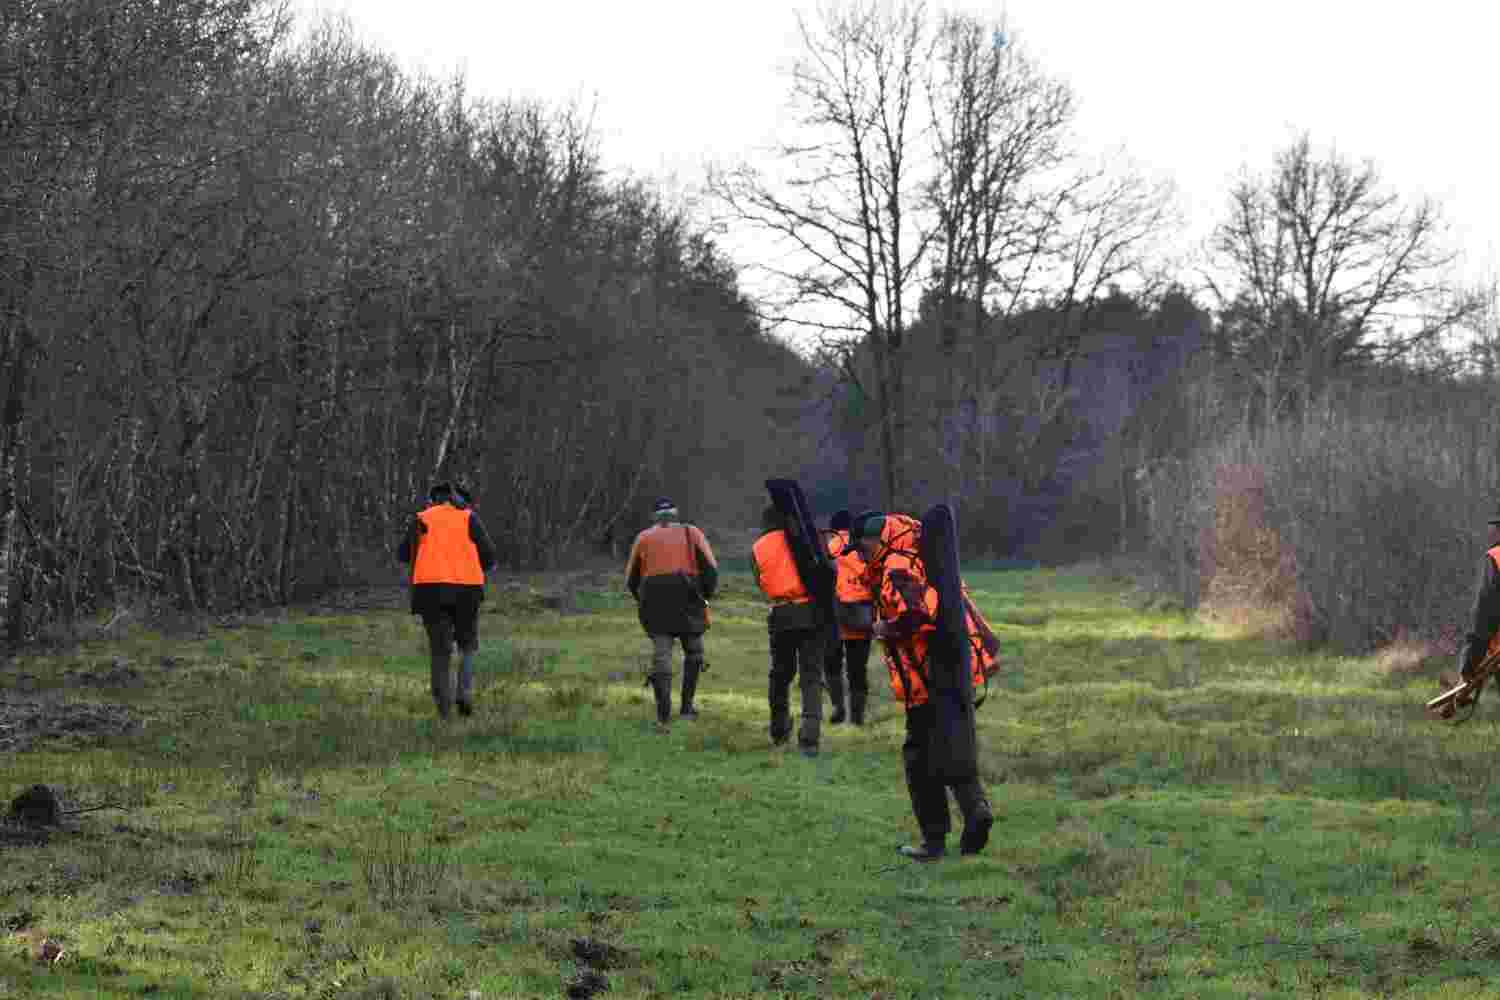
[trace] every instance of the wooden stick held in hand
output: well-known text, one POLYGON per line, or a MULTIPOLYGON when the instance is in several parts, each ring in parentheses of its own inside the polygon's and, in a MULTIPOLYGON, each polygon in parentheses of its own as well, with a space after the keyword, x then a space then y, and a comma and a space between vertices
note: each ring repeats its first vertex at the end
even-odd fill
POLYGON ((1479 697, 1488 679, 1500 671, 1500 651, 1489 655, 1476 666, 1470 677, 1444 691, 1425 703, 1426 710, 1437 719, 1457 723, 1465 722, 1476 712, 1479 697), (1469 712, 1460 718, 1457 713, 1460 708, 1470 708, 1469 712))

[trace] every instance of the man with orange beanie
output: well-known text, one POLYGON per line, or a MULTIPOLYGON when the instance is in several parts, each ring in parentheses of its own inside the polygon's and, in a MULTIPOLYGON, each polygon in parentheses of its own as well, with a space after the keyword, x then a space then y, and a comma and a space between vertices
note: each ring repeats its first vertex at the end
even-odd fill
MULTIPOLYGON (((943 731, 937 708, 929 696, 940 673, 951 674, 954 664, 940 662, 939 658, 953 655, 937 639, 939 598, 921 549, 922 523, 907 515, 866 512, 851 520, 850 547, 863 553, 875 606, 874 636, 883 641, 892 692, 906 709, 907 730, 903 751, 906 778, 914 814, 922 835, 921 845, 900 847, 900 854, 919 863, 942 859, 950 823, 946 789, 951 788, 964 820, 959 853, 973 855, 985 847, 994 816, 975 765, 958 777, 944 763, 950 734, 943 731)), ((963 620, 974 689, 982 689, 997 665, 998 643, 988 625, 965 595, 963 620)))

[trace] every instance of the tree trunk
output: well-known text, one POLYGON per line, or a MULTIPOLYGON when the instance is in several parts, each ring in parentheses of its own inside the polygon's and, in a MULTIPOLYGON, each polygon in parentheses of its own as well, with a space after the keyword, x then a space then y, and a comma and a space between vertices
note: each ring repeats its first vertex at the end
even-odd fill
POLYGON ((890 404, 888 408, 888 418, 891 431, 887 459, 890 471, 891 510, 903 509, 911 503, 913 498, 904 495, 910 484, 905 465, 907 459, 906 446, 908 427, 906 401, 906 387, 904 357, 904 347, 899 342, 890 353, 891 368, 888 382, 890 404))
POLYGON ((291 604, 296 562, 294 540, 297 534, 302 467, 305 408, 302 374, 307 369, 308 331, 299 327, 292 355, 293 404, 287 442, 285 448, 287 477, 278 545, 276 584, 279 603, 284 606, 291 604))
POLYGON ((20 534, 20 509, 26 465, 25 396, 28 386, 34 345, 28 331, 14 328, 6 339, 6 404, 0 418, 0 616, 8 642, 17 643, 24 637, 23 574, 23 552, 20 534))
POLYGON ((23 638, 24 620, 21 581, 21 546, 19 520, 20 485, 19 472, 25 466, 21 456, 25 446, 23 429, 26 347, 22 346, 13 351, 9 366, 8 395, 0 428, 0 534, 0 591, 0 619, 3 623, 7 640, 15 644, 23 638))
POLYGON ((897 453, 893 428, 892 409, 891 362, 888 348, 877 333, 871 338, 875 356, 876 388, 876 403, 880 435, 882 486, 882 504, 887 511, 895 511, 898 493, 897 453))

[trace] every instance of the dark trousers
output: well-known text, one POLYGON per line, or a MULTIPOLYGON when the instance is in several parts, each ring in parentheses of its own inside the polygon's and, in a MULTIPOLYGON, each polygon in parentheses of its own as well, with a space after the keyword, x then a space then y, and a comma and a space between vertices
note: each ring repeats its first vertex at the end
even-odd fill
POLYGON ((684 652, 684 670, 681 695, 681 701, 684 712, 692 708, 699 677, 706 663, 703 634, 650 634, 653 645, 652 668, 647 680, 655 692, 658 711, 658 721, 665 722, 670 719, 670 695, 672 680, 673 648, 680 642, 684 652))
POLYGON ((690 673, 695 677, 702 668, 705 656, 704 640, 702 634, 665 635, 652 634, 648 636, 653 644, 652 667, 649 675, 665 677, 670 684, 673 673, 673 648, 680 643, 684 653, 684 662, 685 672, 690 673))
POLYGON ((828 690, 836 711, 841 710, 844 704, 845 678, 847 673, 850 710, 854 716, 856 722, 862 722, 868 695, 868 664, 872 643, 871 639, 845 639, 835 643, 830 643, 825 664, 825 673, 828 690))
POLYGON ((982 783, 976 778, 950 784, 933 776, 929 758, 937 717, 937 707, 929 703, 908 709, 906 717, 907 728, 903 751, 906 778, 914 814, 925 841, 932 844, 942 843, 951 827, 946 790, 950 786, 966 826, 989 808, 982 783))
POLYGON ((819 743, 823 689, 824 643, 825 629, 795 629, 770 632, 770 649, 771 659, 769 675, 770 736, 773 743, 783 743, 791 734, 789 691, 792 680, 800 673, 801 711, 801 724, 798 734, 798 744, 804 748, 816 748, 819 743))
POLYGON ((451 653, 456 644, 461 654, 456 696, 459 702, 467 704, 471 701, 473 656, 478 648, 478 622, 479 600, 482 589, 454 587, 436 591, 422 604, 420 612, 429 640, 432 695, 440 716, 447 718, 455 696, 451 666, 451 653))

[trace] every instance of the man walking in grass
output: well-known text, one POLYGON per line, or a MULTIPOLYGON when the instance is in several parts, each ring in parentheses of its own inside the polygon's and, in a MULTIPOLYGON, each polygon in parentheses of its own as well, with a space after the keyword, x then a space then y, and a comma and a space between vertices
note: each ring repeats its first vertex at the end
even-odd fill
MULTIPOLYGON (((934 640, 938 625, 939 593, 932 583, 920 548, 922 524, 907 515, 865 512, 851 520, 849 548, 863 553, 875 609, 874 636, 883 641, 892 691, 906 709, 906 737, 903 747, 905 773, 913 811, 923 838, 921 845, 899 847, 900 854, 916 862, 932 862, 943 858, 950 820, 946 789, 951 787, 964 820, 959 853, 973 855, 985 847, 994 816, 976 768, 956 778, 943 764, 950 755, 937 707, 928 697, 939 667, 952 668, 935 658, 952 655, 934 640)), ((998 642, 971 602, 965 598, 965 621, 974 686, 981 689, 997 663, 998 642)))
POLYGON ((771 603, 767 621, 770 647, 768 698, 770 713, 769 736, 776 746, 788 741, 792 729, 789 698, 791 681, 800 673, 801 723, 798 733, 798 747, 805 756, 816 756, 819 746, 823 689, 824 633, 828 630, 798 569, 786 528, 786 519, 775 506, 768 506, 762 514, 762 534, 752 547, 752 568, 757 585, 771 603))
POLYGON ((849 546, 850 511, 841 509, 832 516, 825 538, 837 573, 835 587, 839 640, 830 642, 825 661, 825 676, 833 707, 829 722, 834 726, 845 721, 845 680, 847 674, 848 716, 857 727, 864 724, 868 692, 867 666, 872 644, 873 598, 865 578, 866 568, 862 554, 849 546))
POLYGON ((658 728, 664 730, 670 726, 674 646, 680 642, 684 655, 680 715, 690 719, 698 716, 694 701, 700 675, 705 666, 704 634, 709 626, 708 602, 716 593, 719 567, 704 533, 697 527, 680 521, 677 506, 668 498, 657 499, 652 516, 656 524, 637 535, 626 565, 627 587, 638 604, 638 619, 653 644, 652 667, 647 679, 655 697, 658 728))
POLYGON ((445 481, 434 485, 428 495, 429 506, 417 514, 405 528, 398 546, 398 558, 411 567, 411 611, 421 617, 429 638, 432 693, 440 719, 448 719, 454 700, 450 663, 455 642, 462 655, 456 697, 458 709, 465 716, 472 714, 473 660, 478 648, 478 611, 484 596, 485 572, 494 567, 495 550, 476 513, 469 509, 468 490, 445 481))

